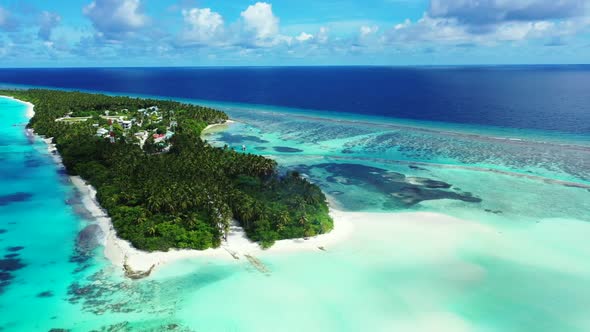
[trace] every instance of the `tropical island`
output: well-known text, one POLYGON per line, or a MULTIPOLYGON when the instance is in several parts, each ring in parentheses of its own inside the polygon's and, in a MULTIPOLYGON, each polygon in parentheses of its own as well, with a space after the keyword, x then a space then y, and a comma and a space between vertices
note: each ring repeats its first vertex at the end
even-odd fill
POLYGON ((118 237, 129 241, 135 248, 146 251, 166 251, 173 248, 202 250, 219 247, 228 233, 232 220, 237 220, 249 239, 268 249, 277 240, 309 237, 330 232, 333 226, 325 196, 317 186, 304 179, 296 172, 279 172, 276 162, 264 157, 236 151, 229 147, 213 147, 200 138, 202 131, 209 126, 226 122, 229 118, 224 112, 205 107, 170 101, 40 89, 24 90, 0 90, 0 94, 35 104, 35 113, 28 125, 35 133, 53 139, 68 174, 80 176, 96 189, 98 202, 109 214, 118 237))

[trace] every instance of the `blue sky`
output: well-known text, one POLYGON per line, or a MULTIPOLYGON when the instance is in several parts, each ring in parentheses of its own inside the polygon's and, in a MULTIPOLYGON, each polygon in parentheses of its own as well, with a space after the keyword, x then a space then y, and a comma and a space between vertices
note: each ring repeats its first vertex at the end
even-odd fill
POLYGON ((588 63, 590 58, 590 0, 354 0, 350 1, 272 0, 260 1, 230 0, 63 0, 0 0, 0 67, 126 66, 341 65, 442 65, 465 64, 588 63))

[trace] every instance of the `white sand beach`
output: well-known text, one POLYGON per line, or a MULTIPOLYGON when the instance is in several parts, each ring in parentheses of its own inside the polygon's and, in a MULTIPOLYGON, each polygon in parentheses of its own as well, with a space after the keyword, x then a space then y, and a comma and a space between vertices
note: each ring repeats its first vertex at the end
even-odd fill
POLYGON ((27 106, 26 114, 27 118, 31 119, 35 114, 34 109, 34 105, 28 102, 25 102, 25 103, 27 106))
MULTIPOLYGON (((374 243, 369 248, 380 248, 382 243, 384 250, 389 247, 391 242, 398 243, 400 248, 414 248, 411 257, 423 256, 424 260, 435 260, 454 256, 456 247, 473 236, 497 240, 499 235, 493 228, 482 224, 460 219, 437 213, 423 212, 389 213, 349 212, 331 209, 331 214, 334 220, 334 230, 330 233, 306 239, 294 239, 277 241, 271 248, 264 250, 257 244, 247 239, 242 228, 234 225, 231 229, 228 239, 220 248, 201 251, 195 250, 171 250, 167 252, 146 252, 134 249, 128 241, 118 238, 109 217, 96 200, 96 190, 79 177, 75 176, 70 178, 82 195, 82 201, 87 210, 95 217, 104 234, 104 254, 114 265, 122 267, 125 263, 135 271, 145 271, 154 266, 159 267, 176 261, 193 258, 210 258, 228 260, 245 260, 247 255, 260 258, 270 255, 277 255, 301 252, 316 252, 320 254, 324 251, 330 251, 335 247, 344 246, 346 242, 374 243), (424 243, 429 245, 417 245, 417 243, 424 243)), ((388 257, 392 254, 375 252, 375 255, 388 257)), ((461 271, 470 274, 479 271, 461 271)), ((399 258, 399 252, 394 255, 399 258)))
MULTIPOLYGON (((410 244, 417 240, 428 242, 428 252, 424 252, 425 257, 431 258, 449 254, 457 244, 474 232, 478 233, 482 232, 494 236, 494 231, 481 225, 439 214, 418 212, 408 213, 383 213, 345 212, 332 208, 331 213, 334 220, 334 230, 330 233, 306 239, 294 239, 277 241, 271 248, 264 250, 257 244, 247 239, 242 228, 236 225, 232 226, 228 239, 220 248, 204 250, 171 250, 167 252, 147 252, 135 249, 129 242, 118 237, 109 217, 96 200, 96 189, 77 176, 71 176, 71 182, 82 195, 82 203, 95 219, 103 232, 104 255, 114 265, 121 268, 126 264, 135 271, 148 271, 152 266, 159 267, 176 261, 194 258, 211 258, 239 262, 250 258, 246 257, 263 257, 268 255, 285 254, 304 251, 321 253, 330 250, 337 245, 343 245, 347 241, 369 241, 406 243, 408 247, 417 247, 410 244), (353 235, 354 225, 362 225, 353 235)), ((62 167, 61 159, 51 138, 43 138, 56 163, 62 167)), ((34 114, 34 105, 27 103, 26 115, 30 119, 34 114)), ((209 129, 224 124, 208 126, 209 129)), ((331 207, 336 206, 331 202, 331 207)))
POLYGON ((21 103, 26 105, 27 106, 26 110, 25 115, 27 118, 27 119, 31 119, 35 114, 34 110, 34 106, 32 103, 23 101, 10 96, 0 96, 0 98, 5 98, 13 100, 21 103))
POLYGON ((274 253, 283 253, 297 251, 320 251, 328 248, 333 244, 346 239, 352 232, 352 224, 346 217, 346 213, 335 211, 331 211, 335 221, 335 229, 330 233, 306 239, 281 240, 276 242, 270 249, 264 250, 256 243, 247 239, 243 230, 237 225, 232 226, 228 239, 220 248, 201 251, 197 250, 171 250, 167 252, 146 252, 135 249, 128 241, 118 238, 109 217, 96 200, 96 190, 77 175, 70 178, 82 195, 82 201, 87 210, 95 217, 105 236, 103 244, 105 248, 104 254, 114 265, 122 267, 125 263, 134 270, 139 271, 147 270, 152 266, 160 266, 183 259, 205 257, 231 260, 236 259, 242 259, 247 255, 257 256, 274 253))
MULTIPOLYGON (((159 267, 175 261, 194 258, 206 258, 241 261, 251 257, 262 257, 266 255, 283 254, 306 251, 317 252, 330 251, 334 245, 343 244, 345 240, 358 241, 371 241, 386 235, 393 240, 401 242, 416 238, 416 234, 430 243, 429 248, 435 248, 439 254, 445 251, 445 244, 454 243, 456 239, 448 239, 458 234, 456 231, 447 233, 448 228, 458 228, 466 232, 477 225, 447 216, 430 213, 381 213, 345 212, 332 208, 331 213, 334 220, 334 230, 330 233, 305 239, 294 239, 277 241, 271 248, 264 250, 256 243, 250 241, 245 235, 243 229, 236 224, 232 226, 227 240, 220 248, 204 250, 171 250, 167 252, 147 252, 135 249, 129 242, 118 237, 109 217, 96 200, 96 189, 77 176, 70 177, 72 183, 82 195, 82 203, 96 220, 104 235, 103 241, 105 257, 121 269, 126 264, 135 271, 145 271, 154 266, 159 267), (362 225, 362 231, 354 233, 354 239, 351 239, 355 225, 362 225), (363 234, 370 234, 366 239, 363 234)), ((51 138, 43 138, 55 162, 62 167, 61 159, 51 138)), ((29 119, 34 116, 34 104, 26 103, 27 107, 26 115, 29 119)), ((209 125, 207 129, 215 129, 234 122, 229 120, 223 124, 209 125)), ((335 207, 334 201, 330 206, 335 207)))
POLYGON ((207 131, 211 131, 211 129, 214 129, 223 128, 223 126, 226 126, 236 122, 234 121, 230 119, 229 119, 222 123, 214 124, 209 125, 203 129, 203 132, 207 131))
MULTIPOLYGON (((147 270, 154 266, 158 267, 179 260, 200 257, 207 257, 232 260, 237 260, 247 255, 262 255, 270 253, 277 253, 299 251, 317 251, 326 250, 329 246, 346 238, 352 233, 352 224, 346 219, 346 213, 335 210, 331 211, 335 221, 335 229, 330 233, 306 239, 278 240, 271 249, 263 250, 258 244, 248 240, 242 228, 236 225, 232 226, 227 240, 220 248, 201 251, 195 250, 171 250, 167 252, 147 252, 135 249, 129 242, 118 237, 110 219, 96 199, 96 190, 78 176, 70 176, 71 181, 81 194, 84 206, 96 220, 105 235, 103 239, 104 255, 116 266, 122 267, 126 264, 135 271, 142 271, 147 270)), ((61 159, 51 138, 42 138, 47 145, 50 153, 56 163, 62 167, 61 159)), ((26 117, 30 119, 34 116, 34 105, 30 103, 19 101, 27 105, 26 117)), ((227 122, 208 126, 206 130, 233 123, 232 119, 227 122)), ((35 134, 31 129, 29 134, 35 134)))

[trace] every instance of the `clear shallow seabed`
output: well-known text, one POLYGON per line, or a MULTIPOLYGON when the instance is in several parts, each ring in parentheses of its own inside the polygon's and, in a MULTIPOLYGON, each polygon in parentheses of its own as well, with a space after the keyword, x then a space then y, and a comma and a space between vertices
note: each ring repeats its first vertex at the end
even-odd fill
POLYGON ((590 305, 590 246, 590 153, 587 141, 550 134, 543 144, 537 131, 533 137, 525 131, 508 140, 489 134, 488 128, 464 130, 450 124, 437 128, 431 124, 386 122, 350 115, 339 118, 324 118, 318 113, 297 114, 276 108, 220 105, 237 123, 204 136, 215 145, 246 146, 248 151, 273 157, 284 167, 295 168, 323 188, 334 206, 351 211, 375 212, 390 219, 366 220, 359 214, 354 220, 354 233, 349 239, 331 247, 326 251, 266 255, 259 257, 271 272, 266 276, 244 261, 230 262, 201 259, 182 261, 159 268, 149 280, 127 281, 104 258, 89 236, 77 241, 91 223, 67 179, 56 166, 42 141, 26 135, 24 105, 0 98, 0 129, 4 139, 0 146, 0 246, 3 256, 0 274, 0 327, 7 331, 42 331, 61 327, 76 331, 105 330, 116 325, 120 330, 255 331, 359 331, 590 331, 587 309, 590 305), (418 225, 414 216, 405 212, 439 212, 451 217, 427 214, 418 225))

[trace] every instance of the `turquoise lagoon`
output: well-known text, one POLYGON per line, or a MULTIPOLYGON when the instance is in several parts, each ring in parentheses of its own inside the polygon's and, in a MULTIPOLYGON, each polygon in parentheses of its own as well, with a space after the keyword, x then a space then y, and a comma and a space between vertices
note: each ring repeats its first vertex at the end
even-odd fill
POLYGON ((214 104, 228 112, 237 122, 204 135, 212 144, 237 148, 246 145, 247 151, 275 158, 282 167, 296 169, 323 188, 334 207, 350 212, 354 234, 324 251, 281 254, 270 252, 259 257, 271 273, 262 274, 246 261, 187 260, 160 267, 150 279, 129 282, 103 258, 101 245, 92 241, 92 221, 83 210, 76 192, 52 158, 43 141, 25 133, 25 106, 14 101, 0 99, 0 125, 3 141, 0 145, 0 246, 2 253, 0 300, 0 331, 46 331, 59 328, 75 331, 355 331, 590 331, 586 310, 590 305, 590 190, 590 154, 588 138, 549 133, 389 120, 247 105, 214 104))

